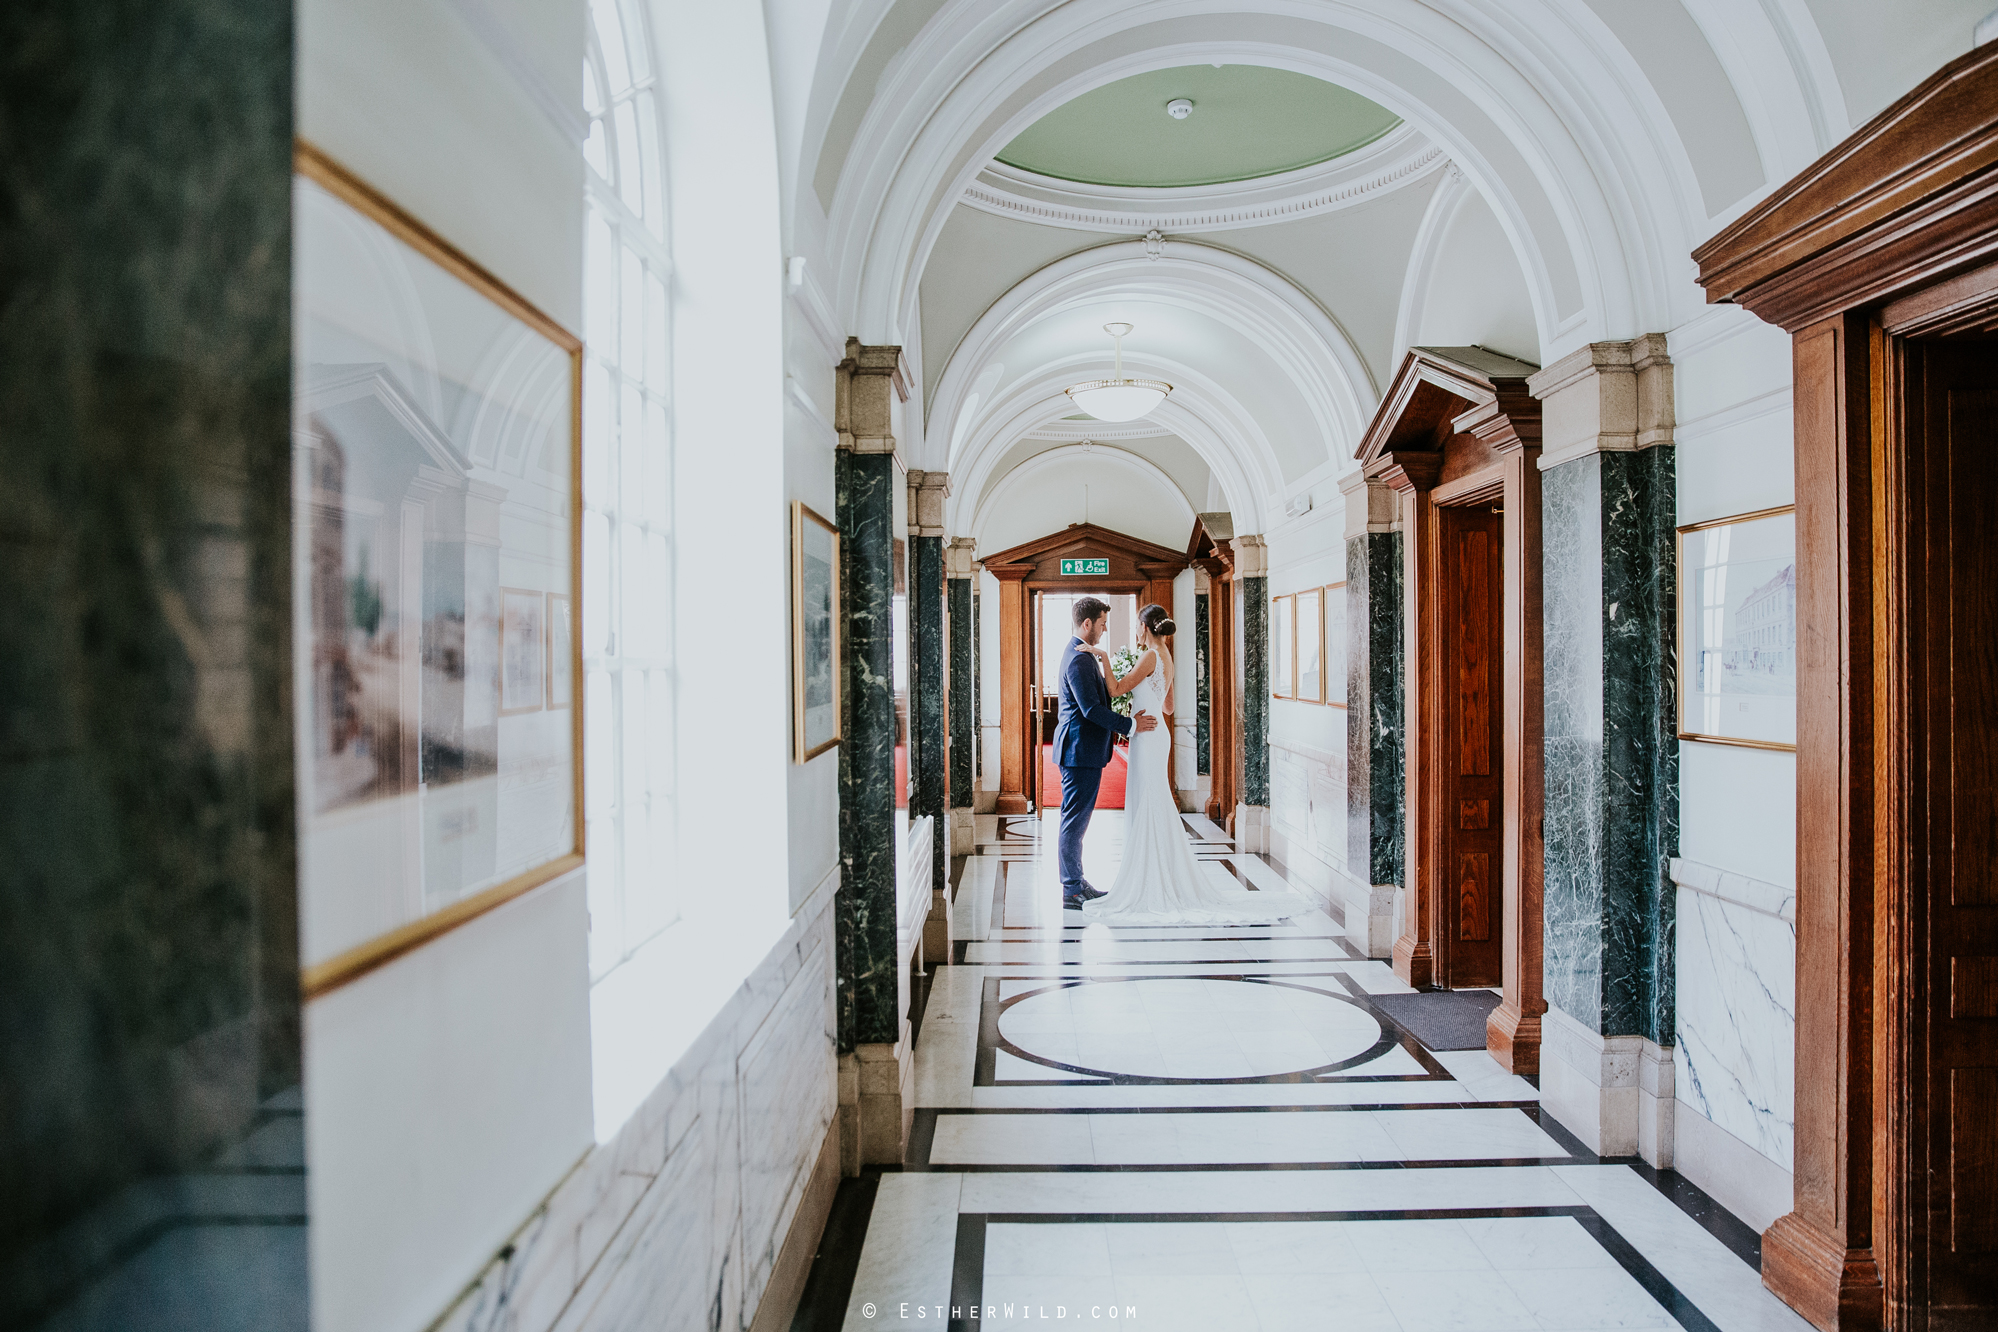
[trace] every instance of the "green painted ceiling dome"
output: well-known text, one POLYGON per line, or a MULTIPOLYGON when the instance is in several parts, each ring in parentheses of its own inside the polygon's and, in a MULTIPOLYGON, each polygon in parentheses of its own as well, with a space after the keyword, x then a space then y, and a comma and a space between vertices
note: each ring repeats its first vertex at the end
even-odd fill
POLYGON ((1105 186, 1165 188, 1210 185, 1249 180, 1324 163, 1377 140, 1401 122, 1393 113, 1355 92, 1306 75, 1252 65, 1197 65, 1144 73, 1113 82, 1074 99, 1041 118, 1002 149, 996 160, 1014 168, 1068 181, 1105 186), (1167 105, 1177 99, 1191 100, 1194 110, 1182 119, 1168 115, 1167 105))

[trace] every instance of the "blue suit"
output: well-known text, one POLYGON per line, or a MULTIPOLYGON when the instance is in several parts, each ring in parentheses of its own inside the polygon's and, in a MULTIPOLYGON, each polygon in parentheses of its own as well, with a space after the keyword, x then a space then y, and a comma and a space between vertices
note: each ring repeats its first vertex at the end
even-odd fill
POLYGON ((1092 816, 1103 768, 1111 761, 1115 736, 1131 734, 1134 722, 1112 710, 1108 688, 1095 658, 1079 649, 1081 641, 1073 636, 1062 657, 1058 690, 1058 723, 1054 741, 1055 758, 1062 775, 1062 797, 1058 849, 1060 877, 1065 897, 1075 895, 1085 886, 1081 862, 1081 843, 1092 816))

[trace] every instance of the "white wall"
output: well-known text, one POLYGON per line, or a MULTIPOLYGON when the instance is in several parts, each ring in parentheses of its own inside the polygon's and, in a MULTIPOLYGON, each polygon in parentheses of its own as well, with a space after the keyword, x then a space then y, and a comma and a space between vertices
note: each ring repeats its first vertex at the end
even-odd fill
MULTIPOLYGON (((1347 715, 1342 706, 1276 698, 1270 704, 1271 811, 1274 854, 1289 863, 1304 859, 1343 873, 1346 862, 1346 735, 1347 715)), ((1344 506, 1336 503, 1322 506, 1265 534, 1270 556, 1269 595, 1274 597, 1345 582, 1344 506)), ((1346 653, 1344 638, 1328 632, 1322 664, 1330 698, 1343 693, 1346 653)), ((1343 624, 1342 617, 1329 617, 1328 630, 1343 624)), ((1334 594, 1343 605, 1344 587, 1334 594)))
MULTIPOLYGON (((538 890, 307 1005, 304 1017, 314 1327, 329 1332, 426 1327, 591 1145, 589 1008, 583 875, 577 873, 538 890)), ((496 0, 486 12, 510 38, 509 66, 446 1, 306 0, 298 9, 298 130, 571 330, 580 330, 583 164, 578 148, 539 106, 528 84, 537 80, 577 98, 586 11, 579 0, 540 5, 496 0)))
MULTIPOLYGON (((1677 884, 1675 1098, 1675 1164, 1681 1172, 1759 1229, 1790 1208, 1794 1104, 1796 768, 1794 754, 1683 740, 1680 744, 1680 859, 1674 863, 1677 884)), ((1691 524, 1794 502, 1790 339, 1735 307, 1718 307, 1668 335, 1674 365, 1679 524, 1691 524)))
MULTIPOLYGON (((787 401, 783 256, 770 53, 759 8, 651 0, 672 208, 680 713, 677 721, 683 918, 590 988, 584 871, 534 891, 309 1004, 304 1017, 314 1325, 326 1332, 429 1328, 511 1241, 540 1302, 516 1301, 519 1329, 618 1323, 639 1299, 649 1318, 701 1323, 717 1296, 708 1276, 724 1271, 729 1323, 748 1322, 821 1147, 833 1104, 830 916, 835 754, 802 768, 790 762, 787 501, 796 496, 831 515, 830 360, 809 338, 790 352, 802 389, 787 401), (688 1279, 668 1292, 653 1283, 660 1262, 688 1279), (717 1068, 730 1071, 728 1095, 712 1100, 717 1068)), ((584 164, 575 138, 588 10, 582 0, 306 1, 299 10, 298 130, 566 326, 581 331, 584 164)))

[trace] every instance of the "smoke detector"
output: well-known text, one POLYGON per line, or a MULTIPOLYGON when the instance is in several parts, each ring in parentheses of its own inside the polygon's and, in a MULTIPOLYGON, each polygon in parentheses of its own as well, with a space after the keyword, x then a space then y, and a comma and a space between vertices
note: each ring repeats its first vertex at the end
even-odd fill
POLYGON ((1184 120, 1191 114, 1194 108, 1194 103, 1190 99, 1182 98, 1177 98, 1168 102, 1165 109, 1168 115, 1177 120, 1184 120))

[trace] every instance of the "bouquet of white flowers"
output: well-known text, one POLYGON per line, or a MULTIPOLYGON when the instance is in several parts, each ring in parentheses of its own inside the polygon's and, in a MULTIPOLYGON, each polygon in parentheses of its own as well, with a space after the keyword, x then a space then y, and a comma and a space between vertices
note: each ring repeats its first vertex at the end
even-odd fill
MULTIPOLYGON (((1109 656, 1115 674, 1119 677, 1126 675, 1136 667, 1141 655, 1135 647, 1125 646, 1117 649, 1109 656)), ((1112 708, 1121 715, 1128 717, 1132 715, 1133 707, 1133 696, 1127 693, 1112 700, 1112 708)))

